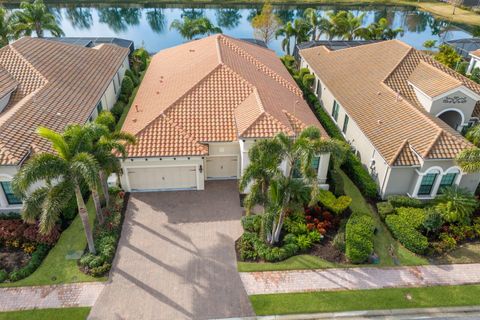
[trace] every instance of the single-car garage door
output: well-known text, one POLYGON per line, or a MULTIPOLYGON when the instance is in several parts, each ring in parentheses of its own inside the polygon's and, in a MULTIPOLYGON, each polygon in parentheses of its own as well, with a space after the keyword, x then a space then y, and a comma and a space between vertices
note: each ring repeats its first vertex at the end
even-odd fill
POLYGON ((208 157, 206 161, 206 173, 207 179, 236 179, 238 170, 238 163, 237 156, 215 156, 213 157, 208 157))
POLYGON ((195 166, 179 166, 177 167, 163 167, 141 168, 128 168, 128 177, 131 191, 167 190, 170 189, 197 189, 196 178, 196 170, 195 166))

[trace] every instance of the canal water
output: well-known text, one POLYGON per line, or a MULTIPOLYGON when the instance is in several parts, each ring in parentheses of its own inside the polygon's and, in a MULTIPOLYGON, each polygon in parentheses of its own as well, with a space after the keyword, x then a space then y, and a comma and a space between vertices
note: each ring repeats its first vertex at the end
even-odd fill
MULTIPOLYGON (((171 30, 170 25, 174 19, 181 19, 185 16, 192 17, 204 16, 209 18, 214 24, 222 28, 223 33, 239 38, 253 38, 253 32, 250 21, 260 10, 260 6, 206 6, 202 7, 182 6, 168 6, 157 7, 140 5, 120 6, 109 4, 86 7, 77 6, 73 7, 63 6, 59 4, 48 4, 50 8, 56 16, 67 37, 119 37, 134 40, 136 47, 143 46, 151 53, 186 42, 176 30, 171 30)), ((365 13, 363 24, 367 25, 382 18, 387 18, 394 29, 400 27, 404 29, 404 34, 398 38, 419 49, 423 49, 422 44, 427 40, 433 39, 438 41, 470 37, 469 33, 447 22, 434 18, 431 14, 417 10, 411 7, 377 6, 361 7, 317 6, 320 14, 325 15, 328 11, 348 10, 357 15, 365 13)), ((274 6, 275 12, 284 22, 293 20, 301 16, 306 8, 315 6, 274 6)), ((269 42, 269 47, 282 56, 281 38, 269 42)), ((9 7, 11 11, 16 7, 9 7)))

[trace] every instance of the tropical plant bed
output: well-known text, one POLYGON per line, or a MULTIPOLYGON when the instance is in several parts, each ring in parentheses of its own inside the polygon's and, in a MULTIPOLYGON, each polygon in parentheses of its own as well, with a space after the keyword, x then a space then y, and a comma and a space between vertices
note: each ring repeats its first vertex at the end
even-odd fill
POLYGON ((264 238, 263 215, 246 216, 241 220, 245 233, 236 241, 237 257, 239 261, 262 262, 273 262, 285 260, 297 254, 312 255, 332 263, 342 263, 347 261, 344 253, 339 247, 345 246, 341 240, 339 244, 334 244, 338 230, 343 228, 351 212, 347 208, 351 201, 349 197, 336 198, 329 192, 323 192, 322 201, 329 204, 329 209, 320 203, 311 207, 305 207, 303 211, 290 212, 286 217, 282 230, 280 241, 273 245, 266 242, 264 238), (337 214, 331 214, 332 208, 337 214))
POLYGON ((103 209, 103 213, 105 220, 103 224, 99 224, 96 220, 93 236, 94 235, 96 254, 92 254, 86 249, 85 253, 78 261, 79 268, 84 273, 96 277, 100 277, 106 275, 111 268, 121 234, 122 226, 129 195, 125 193, 117 188, 111 188, 110 206, 103 209))

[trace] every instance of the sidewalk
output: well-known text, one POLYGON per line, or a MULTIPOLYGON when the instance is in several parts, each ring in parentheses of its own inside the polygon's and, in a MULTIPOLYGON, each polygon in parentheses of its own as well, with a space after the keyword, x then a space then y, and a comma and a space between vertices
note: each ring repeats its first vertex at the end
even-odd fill
POLYGON ((93 306, 93 305, 106 284, 99 282, 87 282, 85 283, 78 283, 58 285, 42 286, 22 287, 0 288, 0 312, 5 311, 13 311, 18 310, 54 308, 71 307, 86 307, 93 306))
POLYGON ((414 287, 444 285, 456 285, 480 283, 480 264, 454 264, 450 265, 434 265, 410 267, 376 268, 371 267, 305 270, 239 273, 248 295, 317 291, 354 290, 374 289, 394 287, 414 287))

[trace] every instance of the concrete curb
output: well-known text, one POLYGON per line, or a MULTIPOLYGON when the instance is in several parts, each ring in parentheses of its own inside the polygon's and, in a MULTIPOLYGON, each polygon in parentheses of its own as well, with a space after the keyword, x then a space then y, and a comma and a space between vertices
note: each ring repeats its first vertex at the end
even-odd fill
POLYGON ((297 320, 326 319, 348 319, 381 318, 408 319, 412 319, 412 316, 441 316, 445 318, 451 317, 466 316, 478 313, 480 319, 480 306, 466 306, 468 307, 422 308, 400 309, 374 310, 353 311, 343 312, 311 313, 307 314, 276 315, 249 317, 228 318, 216 320, 297 320))

